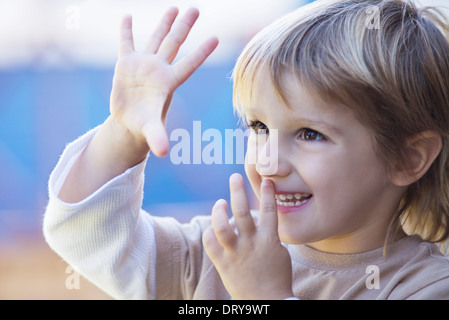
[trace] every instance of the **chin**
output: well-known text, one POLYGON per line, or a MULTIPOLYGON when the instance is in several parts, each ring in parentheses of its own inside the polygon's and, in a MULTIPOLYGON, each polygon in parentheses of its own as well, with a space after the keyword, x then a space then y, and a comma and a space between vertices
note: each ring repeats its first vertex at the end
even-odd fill
POLYGON ((285 226, 279 225, 278 230, 279 237, 281 242, 288 244, 297 245, 311 243, 322 240, 321 238, 318 238, 316 232, 310 229, 306 230, 299 230, 299 228, 295 228, 291 226, 285 226))

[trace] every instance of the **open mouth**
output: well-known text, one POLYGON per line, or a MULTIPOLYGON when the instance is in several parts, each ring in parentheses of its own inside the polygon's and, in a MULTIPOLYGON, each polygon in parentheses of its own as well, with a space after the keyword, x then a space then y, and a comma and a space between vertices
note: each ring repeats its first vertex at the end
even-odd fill
POLYGON ((312 194, 300 193, 290 193, 288 194, 275 194, 276 202, 278 206, 290 207, 299 206, 300 206, 308 201, 312 196, 312 194))

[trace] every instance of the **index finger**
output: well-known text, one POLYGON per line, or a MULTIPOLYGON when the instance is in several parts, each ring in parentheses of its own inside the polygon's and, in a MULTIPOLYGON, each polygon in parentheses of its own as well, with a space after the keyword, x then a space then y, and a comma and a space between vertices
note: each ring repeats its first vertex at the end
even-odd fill
POLYGON ((260 196, 259 223, 259 228, 264 229, 265 233, 278 237, 278 227, 277 206, 275 196, 275 189, 273 184, 271 180, 264 179, 261 184, 260 196))

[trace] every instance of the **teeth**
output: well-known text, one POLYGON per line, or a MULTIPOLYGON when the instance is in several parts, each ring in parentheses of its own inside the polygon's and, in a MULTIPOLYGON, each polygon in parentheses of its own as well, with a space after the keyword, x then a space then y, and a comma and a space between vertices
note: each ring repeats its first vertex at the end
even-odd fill
POLYGON ((277 204, 277 205, 282 206, 292 207, 295 206, 299 206, 303 204, 309 200, 311 196, 310 194, 300 193, 297 193, 293 194, 276 194, 275 196, 277 204), (289 201, 292 200, 294 201, 289 201))
POLYGON ((309 198, 305 198, 307 199, 300 201, 299 200, 295 202, 291 201, 286 201, 276 200, 277 205, 280 206, 286 206, 288 207, 299 206, 303 204, 308 201, 309 198))
POLYGON ((290 200, 294 199, 294 198, 298 200, 305 197, 309 197, 310 195, 311 194, 301 193, 297 193, 293 194, 277 194, 275 195, 276 199, 285 200, 290 200))

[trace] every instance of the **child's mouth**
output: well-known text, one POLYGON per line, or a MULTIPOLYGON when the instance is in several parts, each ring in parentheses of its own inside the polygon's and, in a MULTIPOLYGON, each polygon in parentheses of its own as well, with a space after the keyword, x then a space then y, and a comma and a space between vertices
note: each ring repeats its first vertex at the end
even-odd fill
POLYGON ((276 202, 278 206, 289 207, 297 207, 302 205, 308 201, 312 196, 312 194, 302 193, 284 193, 282 194, 275 194, 276 202))

